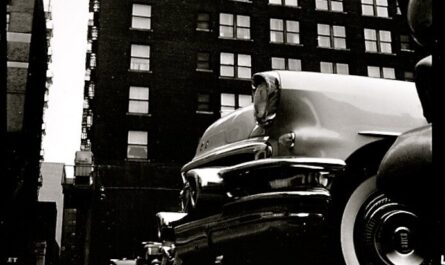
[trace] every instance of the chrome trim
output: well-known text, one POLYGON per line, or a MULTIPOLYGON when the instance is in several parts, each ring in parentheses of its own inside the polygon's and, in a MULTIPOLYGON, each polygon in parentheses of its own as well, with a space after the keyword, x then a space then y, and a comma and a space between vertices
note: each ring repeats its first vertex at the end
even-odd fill
POLYGON ((203 232, 199 232, 198 234, 188 237, 184 237, 184 239, 180 238, 177 238, 175 243, 176 243, 177 246, 179 246, 187 244, 197 240, 204 239, 207 241, 208 237, 207 233, 204 230, 203 232))
POLYGON ((192 169, 190 170, 185 173, 185 178, 184 182, 191 178, 197 179, 199 180, 202 187, 220 184, 223 181, 219 174, 218 174, 221 169, 221 167, 210 167, 206 168, 198 168, 192 169))
POLYGON ((308 196, 308 197, 313 196, 317 196, 330 197, 330 193, 328 190, 322 189, 318 189, 314 190, 294 191, 270 192, 257 194, 245 196, 233 202, 226 204, 228 205, 233 204, 237 204, 241 202, 246 202, 256 200, 261 198, 265 198, 281 196, 293 196, 297 197, 308 196))
POLYGON ((209 152, 196 157, 191 161, 182 167, 181 172, 185 172, 189 170, 206 164, 220 159, 236 155, 243 154, 255 154, 263 152, 268 150, 269 145, 267 143, 268 137, 258 137, 237 142, 221 146, 209 152))
POLYGON ((187 215, 187 213, 175 212, 159 212, 155 215, 158 219, 161 226, 168 226, 173 222, 177 221, 183 218, 187 215))
POLYGON ((323 158, 299 157, 285 157, 283 158, 268 158, 251 161, 239 164, 221 169, 219 173, 222 178, 225 175, 235 173, 239 171, 243 171, 258 168, 265 168, 285 166, 294 167, 298 167, 311 169, 318 170, 339 170, 343 169, 347 165, 344 161, 339 159, 323 158))
POLYGON ((397 132, 383 131, 359 131, 358 134, 361 135, 366 136, 383 137, 397 137, 401 135, 401 132, 397 132))

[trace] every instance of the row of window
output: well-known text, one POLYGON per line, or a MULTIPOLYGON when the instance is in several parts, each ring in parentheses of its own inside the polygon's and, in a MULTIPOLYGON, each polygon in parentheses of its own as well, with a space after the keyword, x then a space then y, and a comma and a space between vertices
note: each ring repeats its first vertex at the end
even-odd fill
MULTIPOLYGON (((220 31, 222 36, 229 36, 234 37, 233 26, 236 26, 238 34, 244 38, 250 34, 250 18, 247 16, 227 14, 220 14, 220 31)), ((135 3, 132 7, 132 18, 131 27, 135 29, 140 29, 147 30, 151 29, 151 25, 152 9, 150 5, 135 3)), ((362 15, 366 16, 389 17, 388 6, 388 0, 361 0, 361 7, 362 15)), ((344 12, 343 0, 315 0, 315 6, 317 10, 323 10, 335 12, 344 12)), ((210 15, 206 13, 202 13, 198 15, 197 22, 197 29, 210 29, 210 15)), ((274 5, 280 5, 294 7, 298 7, 298 0, 269 0, 269 4, 274 5)), ((400 8, 397 7, 397 14, 400 14, 400 8)), ((240 0, 243 2, 251 2, 248 0, 240 0)))
MULTIPOLYGON (((245 79, 250 79, 252 74, 251 55, 247 54, 222 52, 220 54, 220 76, 223 77, 245 79)), ((131 51, 130 70, 141 71, 150 71, 150 46, 146 45, 137 45, 133 44, 131 47, 131 51)), ((300 59, 293 58, 271 57, 271 70, 288 70, 301 71, 302 69, 300 59)), ((319 71, 329 73, 349 74, 348 64, 342 63, 337 63, 321 62, 319 71)), ((198 52, 196 60, 196 69, 199 70, 211 71, 210 54, 205 52, 198 52)), ((389 47, 384 34, 375 39, 381 40, 374 46, 378 49, 386 51, 390 50, 390 45, 389 47)), ((377 77, 391 78, 395 78, 395 75, 385 75, 377 77)), ((335 45, 341 45, 342 41, 333 40, 335 45)), ((377 76, 369 73, 373 71, 368 69, 368 76, 377 76)), ((371 40, 367 45, 371 46, 375 44, 371 40)), ((377 35, 370 35, 375 37, 377 35)))
MULTIPOLYGON (((132 114, 149 114, 149 87, 134 86, 130 86, 129 93, 128 112, 132 114)), ((222 117, 234 110, 247 105, 251 102, 251 97, 248 95, 237 95, 233 94, 223 93, 221 96, 221 105, 220 112, 222 117)), ((210 94, 204 93, 198 93, 196 100, 197 101, 196 108, 197 113, 213 114, 210 97, 210 94)))
MULTIPOLYGON (((219 13, 219 37, 242 40, 251 40, 251 34, 250 30, 251 26, 250 16, 235 14, 219 13)), ((293 44, 300 44, 300 28, 299 21, 270 18, 270 42, 274 43, 293 44)), ((317 24, 318 42, 318 47, 341 49, 346 49, 346 31, 344 26, 339 25, 317 24)), ((372 52, 391 53, 391 31, 364 28, 365 42, 365 47, 367 52, 372 52), (379 48, 380 42, 384 42, 385 48, 379 48)), ((151 29, 151 16, 152 10, 150 5, 138 4, 133 4, 132 19, 132 29, 151 29)), ((387 6, 387 0, 362 0, 363 10, 368 10, 369 5, 378 14, 385 12, 377 10, 387 6)), ((209 13, 199 13, 197 17, 197 30, 209 31, 211 26, 209 13)), ((316 2, 323 6, 326 5, 330 7, 335 6, 340 6, 341 1, 325 0, 316 2)), ((402 38, 406 47, 409 42, 409 37, 406 35, 402 38)), ((287 2, 280 2, 286 5, 294 5, 296 1, 291 4, 287 2)), ((271 4, 278 4, 278 2, 271 2, 271 4)), ((367 14, 372 11, 366 11, 367 14)))
MULTIPOLYGON (((270 40, 272 43, 295 44, 300 44, 300 31, 299 22, 295 21, 278 19, 270 19, 270 40)), ((317 24, 317 37, 318 47, 337 49, 347 49, 346 40, 346 30, 344 26, 324 24, 317 24)), ((386 30, 380 30, 365 28, 364 33, 365 52, 391 54, 392 52, 392 41, 391 32, 386 30)), ((221 28, 221 36, 240 39, 246 39, 250 38, 250 29, 239 26, 233 26, 223 25, 221 28)), ((132 45, 131 55, 136 64, 141 60, 147 68, 146 58, 149 58, 150 50, 149 46, 139 45, 132 45)), ((400 48, 403 52, 412 50, 409 35, 400 35, 400 48)), ((149 70, 143 68, 139 70, 149 70)))
MULTIPOLYGON (((295 44, 301 44, 300 39, 300 28, 299 21, 270 18, 270 43, 295 44)), ((338 49, 346 49, 346 31, 345 26, 324 24, 317 24, 317 37, 318 47, 338 49)), ((225 21, 225 25, 220 25, 220 37, 226 38, 245 39, 250 39, 250 28, 248 24, 249 20, 248 17, 238 15, 236 16, 229 14, 220 14, 220 20, 225 21), (226 22, 236 18, 236 19, 230 23, 226 22), (242 26, 237 23, 243 21, 242 26), (227 16, 231 16, 228 21, 227 16)), ((390 31, 365 28, 364 30, 365 52, 392 53, 392 40, 390 31)), ((401 35, 401 50, 411 50, 410 43, 410 39, 408 35, 401 35)))
MULTIPOLYGON (((384 17, 388 19, 389 15, 388 8, 389 10, 388 0, 361 0, 361 11, 363 16, 369 16, 384 17)), ((318 10, 322 10, 336 12, 344 12, 343 0, 315 0, 315 8, 318 10)), ((269 4, 276 5, 280 5, 294 7, 298 7, 298 0, 269 0, 269 4)), ((398 15, 401 15, 401 11, 398 5, 396 11, 398 15)))

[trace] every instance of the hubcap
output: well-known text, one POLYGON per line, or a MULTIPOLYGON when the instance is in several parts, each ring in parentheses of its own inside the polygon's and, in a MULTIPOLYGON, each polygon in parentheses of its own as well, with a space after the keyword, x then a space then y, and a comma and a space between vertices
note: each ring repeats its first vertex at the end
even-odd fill
POLYGON ((357 248, 357 253, 361 264, 413 265, 419 265, 424 264, 426 253, 428 249, 427 244, 423 238, 422 226, 417 215, 409 210, 403 205, 393 202, 382 194, 373 194, 364 204, 358 215, 354 232, 354 241, 357 248))

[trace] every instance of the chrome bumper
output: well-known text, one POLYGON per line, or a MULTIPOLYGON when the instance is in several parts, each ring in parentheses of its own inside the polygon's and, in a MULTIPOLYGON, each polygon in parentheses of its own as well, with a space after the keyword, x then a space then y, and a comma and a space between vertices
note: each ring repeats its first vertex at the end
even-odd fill
POLYGON ((244 197, 225 205, 222 213, 205 218, 178 225, 175 229, 176 240, 175 244, 177 255, 184 255, 209 250, 213 251, 232 247, 240 243, 245 244, 251 242, 258 246, 260 244, 270 244, 290 242, 306 235, 313 235, 317 238, 321 238, 327 214, 328 206, 330 202, 330 195, 327 190, 317 189, 317 190, 263 193, 244 197))

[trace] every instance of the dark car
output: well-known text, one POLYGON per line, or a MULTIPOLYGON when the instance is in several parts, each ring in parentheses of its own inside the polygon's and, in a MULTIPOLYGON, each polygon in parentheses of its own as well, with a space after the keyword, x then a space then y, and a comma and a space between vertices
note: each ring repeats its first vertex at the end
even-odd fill
POLYGON ((181 261, 186 264, 213 264, 217 259, 225 264, 241 263, 246 264, 291 264, 297 261, 303 264, 313 264, 315 256, 317 264, 338 264, 339 260, 334 257, 345 246, 338 231, 347 222, 341 215, 351 194, 376 175, 379 164, 387 151, 401 133, 427 124, 413 83, 356 76, 336 75, 306 72, 272 71, 255 74, 252 79, 254 103, 222 118, 209 127, 201 138, 194 158, 181 169, 184 187, 181 193, 183 214, 159 213, 161 238, 174 242, 173 251, 177 262, 181 261))

